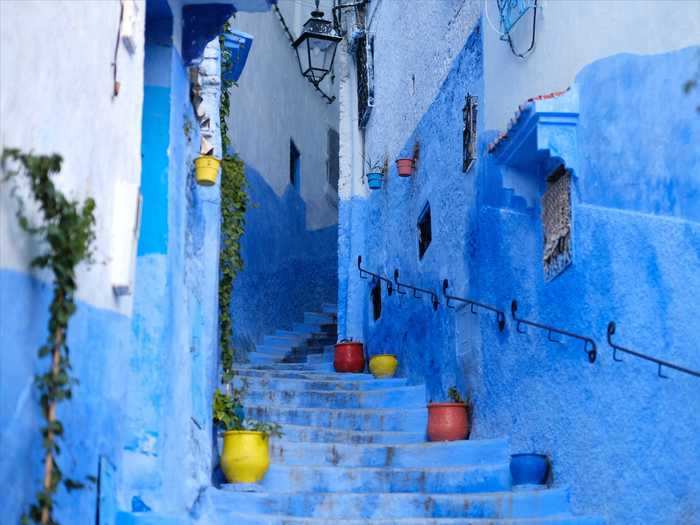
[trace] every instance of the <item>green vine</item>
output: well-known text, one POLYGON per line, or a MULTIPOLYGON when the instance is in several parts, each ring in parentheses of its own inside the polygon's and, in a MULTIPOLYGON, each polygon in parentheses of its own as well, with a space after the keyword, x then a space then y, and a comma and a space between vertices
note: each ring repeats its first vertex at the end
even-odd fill
POLYGON ((49 357, 48 371, 35 376, 35 384, 39 393, 42 411, 46 424, 41 430, 44 453, 43 488, 38 493, 36 502, 30 505, 28 512, 22 516, 21 522, 27 525, 30 521, 43 525, 57 525, 53 515, 55 492, 62 481, 67 490, 83 488, 83 484, 72 479, 64 479, 57 461, 60 450, 58 440, 64 438, 64 428, 56 413, 58 403, 72 398, 72 386, 79 382, 70 375, 71 368, 67 343, 69 320, 76 311, 75 294, 77 288, 76 277, 76 268, 82 262, 91 260, 95 221, 94 215, 95 203, 90 197, 82 205, 68 198, 56 188, 51 179, 52 175, 60 172, 62 159, 59 155, 39 156, 22 153, 16 149, 7 149, 2 152, 2 170, 7 181, 21 174, 27 177, 32 195, 39 207, 43 220, 41 225, 33 225, 25 212, 25 203, 19 195, 17 186, 12 190, 18 204, 17 218, 22 229, 39 239, 47 249, 31 261, 31 267, 41 269, 49 269, 53 275, 53 295, 49 310, 48 335, 46 343, 39 348, 38 355, 41 360, 49 357), (12 167, 8 167, 8 161, 12 161, 12 167))
MULTIPOLYGON (((232 333, 232 323, 230 311, 233 283, 237 274, 243 267, 243 261, 240 250, 240 239, 244 232, 246 211, 248 203, 244 164, 237 156, 229 154, 230 146, 227 119, 230 113, 230 90, 235 83, 231 81, 222 80, 220 104, 220 123, 223 157, 221 165, 221 232, 219 302, 219 331, 222 375, 221 380, 224 385, 233 379, 233 369, 234 351, 231 339, 232 333)), ((223 32, 220 38, 220 46, 222 50, 222 71, 231 67, 231 53, 223 46, 223 32)), ((230 29, 228 22, 224 27, 224 33, 230 29)))

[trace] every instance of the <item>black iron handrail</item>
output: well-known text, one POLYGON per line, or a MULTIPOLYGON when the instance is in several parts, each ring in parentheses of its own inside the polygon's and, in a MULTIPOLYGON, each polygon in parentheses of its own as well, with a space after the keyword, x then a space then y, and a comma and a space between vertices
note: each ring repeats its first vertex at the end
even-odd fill
POLYGON ((620 351, 654 363, 658 366, 657 373, 660 378, 668 379, 668 376, 662 375, 662 368, 664 367, 697 377, 700 377, 700 371, 693 370, 650 356, 629 349, 615 344, 612 340, 612 335, 615 334, 616 328, 616 323, 611 321, 608 325, 607 332, 607 339, 608 343, 613 349, 613 359, 618 362, 622 362, 624 360, 617 358, 617 352, 620 351))
POLYGON ((357 260, 357 264, 360 275, 361 278, 366 279, 365 274, 370 275, 375 278, 386 283, 387 289, 387 294, 392 296, 393 288, 393 284, 391 280, 378 274, 365 269, 361 265, 363 256, 359 255, 357 260))
POLYGON ((434 310, 437 310, 440 303, 437 294, 431 290, 421 288, 405 283, 401 283, 399 280, 399 270, 395 268, 394 275, 394 280, 396 284, 396 290, 399 295, 404 295, 408 292, 402 292, 400 288, 407 288, 413 290, 413 297, 420 299, 422 296, 418 293, 424 293, 430 295, 432 304, 434 310))
POLYGON ((520 318, 516 315, 518 307, 516 299, 511 302, 511 312, 513 320, 516 321, 516 331, 521 334, 528 333, 520 328, 522 324, 548 331, 548 340, 556 343, 563 344, 559 340, 552 338, 552 334, 555 333, 568 337, 584 341, 584 350, 588 357, 589 363, 595 363, 597 356, 597 349, 595 341, 592 338, 550 326, 520 318))
POLYGON ((496 314, 496 321, 499 329, 502 333, 505 327, 505 313, 497 308, 484 303, 481 303, 473 300, 450 295, 446 292, 449 286, 449 281, 446 279, 443 280, 443 293, 445 297, 445 305, 449 308, 456 308, 450 305, 450 300, 458 301, 470 305, 471 314, 477 314, 477 309, 479 308, 487 310, 496 314))

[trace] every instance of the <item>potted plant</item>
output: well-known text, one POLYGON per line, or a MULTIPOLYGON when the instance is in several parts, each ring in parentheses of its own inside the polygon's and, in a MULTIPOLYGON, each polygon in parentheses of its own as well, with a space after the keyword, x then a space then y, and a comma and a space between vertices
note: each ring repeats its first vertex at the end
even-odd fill
POLYGON ((430 402, 428 406, 428 437, 430 441, 451 441, 467 439, 470 431, 471 402, 464 400, 455 386, 449 388, 448 395, 450 402, 442 403, 436 403, 430 402))
POLYGON ((364 345, 360 342, 352 341, 352 339, 344 339, 335 345, 334 358, 334 368, 336 372, 347 373, 359 373, 364 371, 365 364, 364 351, 364 345))
POLYGON ((270 462, 269 441, 270 436, 281 437, 281 427, 277 424, 266 423, 245 419, 242 403, 245 389, 233 389, 233 393, 230 397, 217 389, 214 395, 213 410, 213 417, 215 425, 223 431, 223 448, 220 462, 222 470, 227 480, 232 483, 256 483, 262 480, 268 470, 270 462))
POLYGON ((371 357, 369 367, 370 371, 375 378, 389 378, 394 376, 398 363, 396 356, 392 354, 380 354, 371 357))
POLYGON ((373 190, 377 190, 382 188, 386 162, 383 163, 378 160, 373 160, 370 156, 366 160, 368 170, 367 175, 368 187, 373 190))
POLYGON ((220 160, 215 158, 212 154, 208 155, 202 155, 195 159, 195 174, 198 185, 209 186, 215 185, 220 164, 220 160))
POLYGON ((399 176, 404 177, 408 177, 412 175, 416 166, 416 163, 418 159, 420 150, 418 141, 413 146, 413 152, 411 157, 400 157, 396 159, 396 163, 399 176))
POLYGON ((513 485, 546 485, 550 471, 550 460, 546 455, 533 453, 521 453, 511 455, 510 471, 513 485))

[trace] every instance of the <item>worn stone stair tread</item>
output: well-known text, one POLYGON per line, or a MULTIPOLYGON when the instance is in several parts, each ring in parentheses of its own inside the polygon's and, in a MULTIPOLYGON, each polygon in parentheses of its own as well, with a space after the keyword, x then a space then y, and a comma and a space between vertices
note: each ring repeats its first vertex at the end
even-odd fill
POLYGON ((544 489, 524 492, 454 493, 447 494, 423 493, 375 493, 365 494, 349 492, 315 493, 293 492, 238 492, 219 490, 214 499, 241 512, 249 512, 265 514, 288 514, 301 517, 336 518, 432 518, 436 517, 455 518, 529 518, 562 515, 568 511, 568 491, 564 489, 544 489))
POLYGON ((246 394, 246 403, 257 405, 262 403, 283 404, 290 408, 365 409, 391 407, 398 409, 411 408, 426 408, 425 388, 421 386, 402 386, 393 388, 353 391, 294 390, 279 391, 279 390, 249 388, 246 394))
POLYGON ((339 381, 334 379, 326 380, 309 379, 297 377, 286 377, 266 375, 244 375, 235 374, 235 379, 241 379, 245 378, 251 388, 273 388, 285 391, 293 390, 296 391, 326 391, 331 392, 335 391, 344 392, 379 390, 391 388, 399 388, 406 385, 407 380, 403 378, 378 379, 374 381, 339 381))
POLYGON ((396 444, 310 443, 289 442, 284 438, 271 440, 271 457, 274 464, 298 465, 317 464, 322 461, 326 464, 349 467, 362 466, 414 467, 427 466, 452 466, 497 463, 507 460, 510 455, 509 441, 504 438, 477 440, 466 440, 447 442, 427 442, 396 444))
POLYGON ((301 425, 282 423, 283 439, 288 442, 306 443, 311 442, 319 442, 325 444, 337 443, 342 444, 377 444, 396 445, 408 443, 419 443, 425 441, 425 430, 415 431, 370 431, 364 430, 358 431, 329 428, 325 426, 301 425))
POLYGON ((600 518, 580 517, 565 514, 540 518, 493 519, 489 518, 482 519, 478 518, 400 518, 378 519, 352 519, 334 518, 330 519, 299 517, 284 515, 247 514, 235 512, 227 516, 236 518, 235 525, 604 525, 604 521, 600 518))
POLYGON ((248 418, 262 421, 317 426, 324 426, 335 429, 352 430, 409 431, 413 429, 425 429, 427 424, 427 411, 426 407, 418 408, 404 408, 400 410, 381 408, 360 409, 354 408, 313 408, 278 406, 260 406, 247 404, 244 409, 248 418))
POLYGON ((467 465, 447 467, 433 467, 429 466, 405 468, 385 467, 348 467, 321 465, 286 465, 272 464, 261 484, 267 491, 274 492, 292 490, 303 492, 326 492, 331 490, 362 494, 383 492, 390 493, 443 493, 466 492, 473 493, 500 492, 510 490, 510 462, 497 464, 467 465))

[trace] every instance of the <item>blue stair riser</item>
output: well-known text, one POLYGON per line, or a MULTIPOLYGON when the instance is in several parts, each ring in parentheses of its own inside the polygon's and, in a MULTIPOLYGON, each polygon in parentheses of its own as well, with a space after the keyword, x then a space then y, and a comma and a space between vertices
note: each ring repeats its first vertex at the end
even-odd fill
POLYGON ((326 313, 330 313, 336 315, 337 315, 337 304, 325 303, 322 306, 322 312, 326 313))
POLYGON ((334 357, 333 353, 322 353, 318 354, 308 354, 306 359, 308 363, 314 363, 312 364, 321 363, 333 363, 334 357))
POLYGON ((507 518, 556 516, 568 511, 568 493, 559 489, 538 491, 462 494, 377 493, 371 494, 337 493, 243 493, 221 491, 211 497, 219 509, 235 509, 239 512, 277 515, 284 514, 292 516, 326 518, 367 518, 440 517, 507 518))
POLYGON ((543 518, 517 519, 500 519, 438 518, 434 519, 418 518, 380 519, 333 519, 274 516, 258 514, 245 514, 238 512, 227 512, 226 517, 236 525, 604 525, 604 521, 600 519, 563 516, 543 518))
MULTIPOLYGON (((330 374, 334 371, 332 363, 326 364, 290 363, 277 363, 274 358, 265 357, 271 361, 267 361, 262 358, 259 363, 254 363, 251 361, 252 368, 268 371, 295 371, 311 373, 315 372, 326 373, 330 374)), ((253 353, 248 356, 255 356, 256 359, 261 357, 261 355, 253 353)), ((244 368, 245 366, 234 365, 235 368, 244 368)))
MULTIPOLYGON (((368 383, 376 381, 371 374, 362 373, 358 374, 342 373, 343 374, 336 373, 332 370, 323 371, 306 369, 292 370, 288 370, 280 369, 275 366, 262 367, 245 363, 234 363, 234 373, 240 376, 288 379, 297 379, 313 381, 332 382, 342 383, 347 382, 366 382, 368 383)), ((398 380, 406 381, 405 378, 400 378, 398 380)))
POLYGON ((248 354, 248 362, 253 365, 270 365, 279 363, 285 356, 276 356, 254 352, 248 354))
MULTIPOLYGON (((337 430, 325 427, 316 427, 305 425, 298 425, 282 424, 284 442, 302 443, 311 442, 324 444, 328 443, 349 444, 381 444, 392 445, 412 443, 425 443, 426 436, 425 429, 413 432, 386 432, 337 430)), ((272 440, 273 445, 276 440, 272 440)))
POLYGON ((296 443, 287 441, 286 437, 271 441, 271 460, 273 464, 296 465, 318 465, 350 467, 377 467, 381 466, 402 468, 423 467, 448 467, 462 465, 495 464, 509 461, 510 456, 509 445, 505 439, 483 440, 468 440, 440 443, 423 443, 387 446, 383 445, 358 445, 335 443, 296 443))
POLYGON ((336 322, 336 317, 332 314, 326 314, 318 312, 304 312, 304 324, 317 324, 321 325, 326 324, 332 324, 336 322))
POLYGON ((258 406, 278 406, 306 408, 320 408, 337 409, 354 408, 363 409, 393 407, 394 409, 411 408, 426 408, 425 389, 421 387, 401 387, 392 389, 350 392, 306 391, 282 390, 260 390, 250 389, 246 394, 244 403, 258 406))
POLYGON ((347 381, 337 380, 317 381, 310 379, 305 379, 296 377, 288 378, 277 375, 273 377, 268 376, 264 377, 257 375, 238 374, 234 381, 234 386, 240 386, 241 378, 246 378, 251 389, 258 389, 263 390, 270 389, 274 389, 282 391, 362 391, 381 390, 403 386, 406 384, 406 380, 402 378, 379 380, 375 381, 347 381))
POLYGON ((271 492, 334 492, 375 493, 390 492, 413 493, 496 492, 510 490, 510 475, 509 462, 498 465, 468 466, 444 468, 423 468, 401 469, 392 468, 291 466, 277 465, 273 464, 261 484, 264 490, 271 492))
POLYGON ((294 346, 298 345, 302 343, 308 339, 308 334, 306 335, 291 336, 273 335, 268 335, 263 338, 263 345, 268 345, 272 346, 279 345, 294 346))
POLYGON ((264 354, 269 355, 276 357, 283 357, 293 351, 294 346, 272 345, 256 345, 255 350, 256 353, 264 354))
POLYGON ((335 335, 336 335, 336 331, 332 329, 332 325, 335 323, 324 320, 324 321, 296 323, 293 326, 293 330, 298 332, 310 334, 321 333, 327 332, 329 337, 335 335), (330 331, 323 329, 329 327, 330 331))
POLYGON ((395 410, 387 409, 343 409, 335 410, 316 408, 290 408, 279 406, 260 406, 246 405, 245 410, 247 418, 263 421, 299 425, 306 425, 343 430, 368 431, 407 431, 411 432, 424 431, 427 425, 427 408, 416 408, 395 410))

